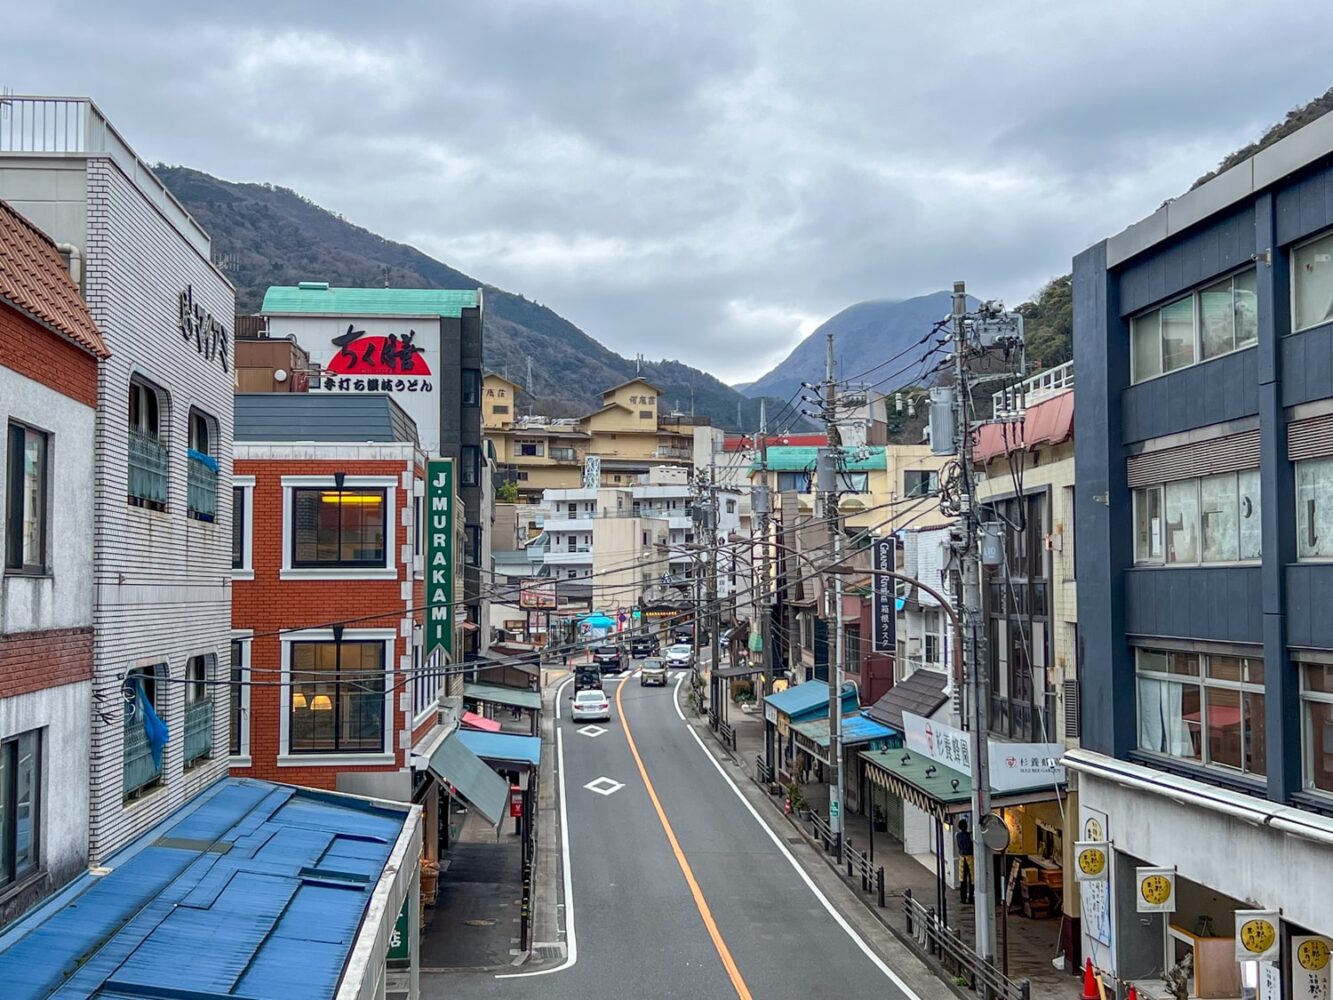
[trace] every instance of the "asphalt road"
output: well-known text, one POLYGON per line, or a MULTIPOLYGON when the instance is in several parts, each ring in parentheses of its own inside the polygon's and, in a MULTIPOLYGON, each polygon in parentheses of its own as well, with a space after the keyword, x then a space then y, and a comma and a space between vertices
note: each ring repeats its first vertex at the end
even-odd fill
POLYGON ((943 988, 902 951, 882 941, 853 910, 859 906, 804 848, 787 844, 794 831, 763 821, 678 711, 675 671, 667 688, 642 688, 636 676, 627 677, 617 700, 614 681, 607 684, 614 708, 611 723, 573 725, 567 717, 572 686, 562 690, 562 717, 558 722, 571 877, 565 913, 573 912, 573 962, 525 976, 461 974, 423 978, 423 997, 540 997, 573 1000, 674 997, 733 999, 879 996, 893 1000, 931 1000, 943 988), (802 861, 814 879, 805 881, 798 870, 802 861), (831 916, 830 907, 849 916, 831 916))

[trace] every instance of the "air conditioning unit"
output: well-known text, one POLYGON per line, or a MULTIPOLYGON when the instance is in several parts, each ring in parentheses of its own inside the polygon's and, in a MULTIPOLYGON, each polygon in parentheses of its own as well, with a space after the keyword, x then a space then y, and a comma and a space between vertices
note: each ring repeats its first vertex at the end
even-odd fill
POLYGON ((906 643, 906 649, 908 657, 919 658, 922 653, 922 640, 918 637, 910 637, 906 643))

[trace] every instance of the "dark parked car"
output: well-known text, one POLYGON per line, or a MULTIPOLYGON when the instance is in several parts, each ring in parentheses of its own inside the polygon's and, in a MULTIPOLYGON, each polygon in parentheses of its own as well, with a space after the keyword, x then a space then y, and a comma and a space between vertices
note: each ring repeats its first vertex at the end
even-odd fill
POLYGON ((623 653, 620 647, 615 645, 594 646, 592 660, 599 668, 602 674, 619 673, 624 669, 623 653))
POLYGON ((648 635, 631 638, 629 645, 631 657, 638 658, 648 657, 656 655, 659 650, 659 643, 655 636, 648 635))

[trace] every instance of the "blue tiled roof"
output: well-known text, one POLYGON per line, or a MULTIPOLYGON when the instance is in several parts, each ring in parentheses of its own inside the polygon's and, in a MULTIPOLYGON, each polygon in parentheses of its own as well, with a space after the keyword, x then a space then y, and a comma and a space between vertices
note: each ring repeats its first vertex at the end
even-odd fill
POLYGON ((147 989, 210 997, 281 997, 285 1000, 325 1000, 334 996, 371 896, 409 813, 349 798, 248 779, 227 779, 212 786, 147 835, 106 862, 111 873, 98 877, 86 874, 0 934, 0 975, 6 1000, 142 997, 147 989))
POLYGON ((534 766, 538 764, 540 759, 541 741, 539 737, 469 730, 460 730, 454 735, 475 755, 486 760, 500 760, 525 762, 534 766))

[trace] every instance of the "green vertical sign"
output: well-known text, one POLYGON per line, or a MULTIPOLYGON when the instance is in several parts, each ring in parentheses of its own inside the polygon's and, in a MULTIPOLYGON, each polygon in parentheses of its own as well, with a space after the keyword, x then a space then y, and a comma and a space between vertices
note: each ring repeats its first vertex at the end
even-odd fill
POLYGON ((441 649, 447 654, 446 659, 452 663, 454 656, 454 572, 455 548, 454 513, 454 466, 450 459, 431 459, 427 465, 426 502, 426 592, 427 600, 425 654, 427 661, 436 649, 441 649))
POLYGON ((410 960, 409 915, 408 908, 411 902, 411 893, 404 900, 402 908, 391 933, 387 958, 390 962, 410 960))

